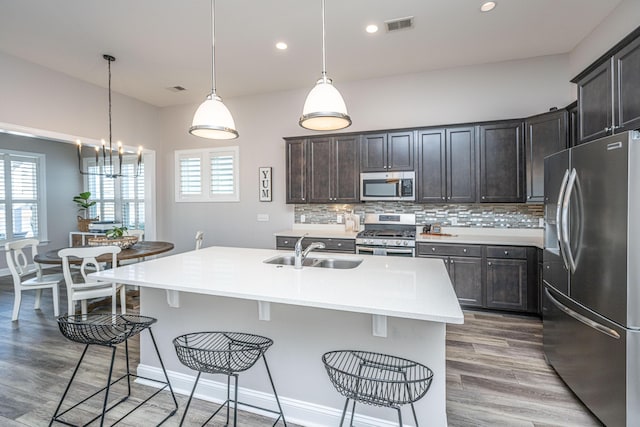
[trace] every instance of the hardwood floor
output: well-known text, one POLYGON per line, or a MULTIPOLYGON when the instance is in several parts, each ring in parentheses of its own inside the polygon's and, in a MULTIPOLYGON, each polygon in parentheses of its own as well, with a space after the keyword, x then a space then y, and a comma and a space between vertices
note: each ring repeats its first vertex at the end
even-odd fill
MULTIPOLYGON (((542 354, 542 327, 540 319, 480 312, 465 312, 465 325, 455 325, 447 327, 447 411, 450 426, 596 426, 601 425, 573 395, 546 364, 542 354)), ((24 293, 19 322, 11 322, 13 299, 13 286, 9 277, 1 277, 0 282, 0 426, 38 426, 47 425, 83 348, 65 339, 59 331, 53 313, 50 291, 43 294, 42 310, 33 310, 34 292, 24 293)), ((105 382, 109 351, 93 347, 87 355, 89 370, 82 372, 77 390, 81 393, 105 382)), ((166 415, 170 399, 162 395, 118 425, 129 426, 152 425, 166 415)), ((198 425, 211 413, 212 404, 194 399, 185 425, 198 425)), ((271 425, 268 419, 241 411, 241 426, 271 425)), ((178 395, 179 411, 164 424, 177 427, 187 398, 178 395)), ((131 341, 131 354, 134 367, 138 356, 138 340, 131 341)), ((66 291, 61 286, 60 311, 66 313, 66 291)), ((149 390, 136 384, 133 401, 149 390)), ((219 415, 211 425, 222 425, 225 419, 219 415)), ((124 369, 124 362, 115 367, 121 373, 124 369)), ((422 426, 429 426, 428 421, 423 421, 422 426)), ((89 408, 96 408, 97 402, 89 408)))

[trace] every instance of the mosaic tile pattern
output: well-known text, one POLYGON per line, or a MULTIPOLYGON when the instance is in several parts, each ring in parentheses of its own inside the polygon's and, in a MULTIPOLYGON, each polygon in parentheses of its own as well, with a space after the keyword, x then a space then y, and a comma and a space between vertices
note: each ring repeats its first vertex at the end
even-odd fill
POLYGON ((403 202, 369 202, 359 204, 316 204, 294 205, 295 223, 300 223, 300 216, 305 214, 305 223, 318 224, 337 224, 337 214, 353 212, 360 215, 362 222, 366 213, 415 213, 417 225, 439 223, 444 226, 502 228, 541 228, 540 221, 544 216, 544 205, 514 204, 419 204, 403 202))

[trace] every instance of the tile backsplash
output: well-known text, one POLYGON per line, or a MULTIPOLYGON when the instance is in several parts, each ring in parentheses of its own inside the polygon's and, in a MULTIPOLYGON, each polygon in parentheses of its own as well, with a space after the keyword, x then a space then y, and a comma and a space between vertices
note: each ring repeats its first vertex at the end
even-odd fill
POLYGON ((503 228, 543 228, 544 205, 516 204, 422 204, 402 202, 368 202, 359 204, 315 204, 295 205, 294 211, 296 224, 301 223, 301 214, 305 217, 304 223, 317 224, 337 224, 337 215, 353 212, 359 214, 362 222, 366 213, 415 213, 417 225, 439 223, 443 226, 503 228))

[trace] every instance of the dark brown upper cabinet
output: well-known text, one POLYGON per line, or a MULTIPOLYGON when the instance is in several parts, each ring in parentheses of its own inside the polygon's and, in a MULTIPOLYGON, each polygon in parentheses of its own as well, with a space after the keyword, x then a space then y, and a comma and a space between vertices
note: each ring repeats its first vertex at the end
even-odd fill
POLYGON ((547 156, 567 148, 568 130, 568 112, 563 109, 531 117, 525 120, 525 147, 526 169, 526 180, 527 202, 533 202, 540 203, 544 201, 544 158, 547 156))
POLYGON ((312 138, 308 141, 309 155, 308 159, 309 189, 309 203, 355 203, 359 201, 359 136, 337 136, 335 137, 324 137, 312 138))
POLYGON ((508 121, 499 123, 482 125, 478 126, 479 140, 479 203, 519 203, 524 202, 524 160, 523 123, 519 121, 508 121))
POLYGON ((363 136, 361 142, 361 172, 411 171, 414 170, 414 131, 407 131, 405 132, 382 133, 376 134, 368 134, 363 136))
POLYGON ((578 94, 578 144, 586 142, 616 133, 640 128, 640 29, 628 36, 579 75, 571 81, 577 84, 578 94))
POLYGON ((417 201, 431 203, 471 203, 476 201, 476 188, 474 127, 463 127, 459 128, 433 129, 420 130, 417 133, 417 201))
POLYGON ((307 182, 306 171, 306 154, 307 152, 305 139, 286 140, 286 203, 307 203, 307 191, 306 186, 307 182))

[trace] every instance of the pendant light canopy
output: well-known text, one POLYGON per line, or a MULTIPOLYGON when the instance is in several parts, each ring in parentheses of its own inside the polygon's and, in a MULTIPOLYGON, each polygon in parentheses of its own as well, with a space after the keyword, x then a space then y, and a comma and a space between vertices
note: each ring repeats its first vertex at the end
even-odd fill
POLYGON ((322 76, 307 96, 303 109, 303 114, 299 121, 300 126, 312 130, 326 131, 343 129, 351 125, 351 120, 347 112, 346 104, 338 91, 333 85, 331 79, 327 77, 326 68, 325 27, 325 0, 322 0, 322 76))
POLYGON ((211 139, 234 139, 239 136, 232 115, 221 99, 216 93, 215 72, 215 0, 211 0, 211 35, 212 47, 211 51, 212 61, 212 90, 203 103, 199 106, 194 115, 192 125, 188 131, 195 136, 211 139))

